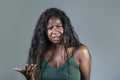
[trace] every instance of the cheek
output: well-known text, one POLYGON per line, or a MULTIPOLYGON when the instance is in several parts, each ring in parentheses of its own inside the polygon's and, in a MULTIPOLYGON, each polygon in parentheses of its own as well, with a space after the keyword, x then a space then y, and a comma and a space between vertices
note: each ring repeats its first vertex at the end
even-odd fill
POLYGON ((49 29, 46 33, 48 38, 50 38, 51 32, 49 29))
POLYGON ((64 30, 65 29, 61 28, 61 32, 63 35, 64 31, 64 30))

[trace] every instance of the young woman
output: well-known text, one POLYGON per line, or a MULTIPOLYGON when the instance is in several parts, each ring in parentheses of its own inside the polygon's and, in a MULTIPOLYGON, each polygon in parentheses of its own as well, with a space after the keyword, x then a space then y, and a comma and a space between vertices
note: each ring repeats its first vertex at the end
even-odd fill
POLYGON ((14 69, 19 72, 23 74, 27 80, 90 80, 91 65, 91 61, 90 54, 87 48, 84 44, 80 43, 77 35, 74 31, 74 29, 72 25, 71 24, 70 20, 66 14, 61 10, 56 8, 49 8, 51 9, 46 9, 41 15, 36 26, 32 40, 31 47, 29 51, 28 63, 26 64, 25 69, 15 68, 14 69))

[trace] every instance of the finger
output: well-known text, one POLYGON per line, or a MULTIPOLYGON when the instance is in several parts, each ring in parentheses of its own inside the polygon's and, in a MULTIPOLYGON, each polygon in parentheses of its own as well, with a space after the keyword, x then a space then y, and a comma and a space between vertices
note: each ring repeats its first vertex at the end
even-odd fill
POLYGON ((29 67, 27 63, 25 66, 25 74, 28 75, 29 73, 29 67))
POLYGON ((36 68, 36 64, 32 67, 31 71, 35 70, 36 68))
POLYGON ((31 70, 34 66, 34 64, 31 64, 29 68, 30 72, 31 70))
POLYGON ((36 69, 36 65, 35 63, 31 69, 30 74, 34 74, 34 73, 36 69))
POLYGON ((22 73, 23 73, 24 70, 17 67, 13 68, 14 70, 19 72, 22 73))
POLYGON ((35 64, 31 64, 30 69, 30 75, 33 71, 35 66, 35 64))
POLYGON ((25 71, 29 70, 28 69, 28 64, 26 64, 25 67, 25 71))

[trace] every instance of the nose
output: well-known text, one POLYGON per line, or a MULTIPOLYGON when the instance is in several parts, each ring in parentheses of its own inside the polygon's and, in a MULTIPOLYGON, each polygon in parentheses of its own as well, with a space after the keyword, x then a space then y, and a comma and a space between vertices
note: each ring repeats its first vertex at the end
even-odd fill
POLYGON ((60 36, 60 34, 59 29, 55 26, 54 26, 52 31, 52 35, 53 37, 56 36, 60 36))
POLYGON ((53 28, 53 33, 57 33, 59 31, 57 27, 55 25, 53 28))

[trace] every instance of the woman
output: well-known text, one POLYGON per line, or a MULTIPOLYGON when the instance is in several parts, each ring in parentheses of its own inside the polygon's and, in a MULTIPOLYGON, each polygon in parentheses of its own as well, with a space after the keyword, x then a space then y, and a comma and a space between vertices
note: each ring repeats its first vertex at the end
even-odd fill
POLYGON ((91 62, 91 60, 89 52, 86 46, 79 42, 78 36, 77 35, 74 31, 73 26, 72 26, 70 21, 66 14, 61 10, 56 8, 49 8, 51 9, 46 9, 46 11, 42 13, 35 28, 34 33, 32 40, 31 47, 29 51, 28 63, 26 64, 25 69, 15 68, 14 69, 19 72, 23 74, 26 78, 28 80, 90 80, 91 62))

